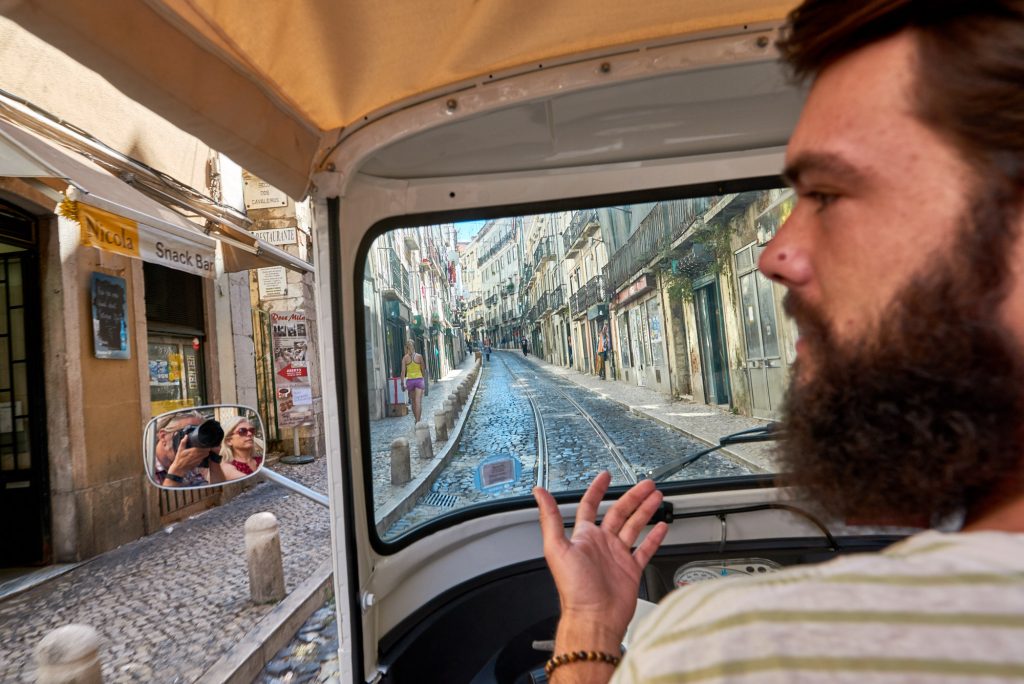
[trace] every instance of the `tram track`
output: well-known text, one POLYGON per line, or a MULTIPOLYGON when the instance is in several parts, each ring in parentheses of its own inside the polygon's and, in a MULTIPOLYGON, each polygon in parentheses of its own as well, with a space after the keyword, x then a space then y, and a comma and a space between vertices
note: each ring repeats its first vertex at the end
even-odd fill
MULTIPOLYGON (((573 408, 595 433, 609 455, 611 466, 618 470, 622 480, 634 485, 638 480, 635 470, 619 448, 590 412, 571 396, 553 383, 548 383, 546 389, 551 391, 573 408)), ((551 463, 547 432, 544 421, 544 411, 538 402, 536 393, 521 376, 521 374, 512 369, 503 354, 498 357, 510 375, 515 378, 523 389, 523 394, 529 402, 536 421, 537 447, 537 485, 550 489, 551 463)), ((527 362, 517 360, 520 371, 527 362)), ((536 373, 536 369, 530 366, 530 371, 536 373)))

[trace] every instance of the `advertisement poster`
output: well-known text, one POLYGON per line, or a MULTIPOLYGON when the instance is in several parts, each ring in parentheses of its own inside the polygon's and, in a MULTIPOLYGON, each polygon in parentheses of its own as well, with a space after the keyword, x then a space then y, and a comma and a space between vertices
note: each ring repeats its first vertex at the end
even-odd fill
POLYGON ((129 342, 127 332, 127 288, 125 279, 94 272, 91 281, 91 298, 94 350, 97 359, 130 359, 129 342))
POLYGON ((275 311, 270 314, 276 388, 276 398, 278 414, 278 425, 283 426, 294 426, 312 422, 312 393, 308 374, 307 357, 308 342, 307 335, 307 323, 304 312, 275 311))

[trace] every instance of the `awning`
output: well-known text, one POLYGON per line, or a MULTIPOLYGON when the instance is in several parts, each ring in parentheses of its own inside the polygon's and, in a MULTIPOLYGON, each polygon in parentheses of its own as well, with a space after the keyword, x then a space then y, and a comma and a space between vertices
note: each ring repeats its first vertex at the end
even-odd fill
POLYGON ((221 240, 225 271, 234 272, 257 268, 284 266, 303 273, 314 270, 309 264, 257 238, 242 228, 218 224, 212 236, 205 229, 144 194, 82 156, 67 151, 31 132, 0 119, 0 176, 34 178, 56 190, 65 191, 69 183, 72 189, 65 195, 84 206, 75 216, 83 227, 83 242, 94 246, 205 277, 214 277, 214 257, 217 240, 221 240))
POLYGON ((247 2, 239 0, 12 0, 4 3, 4 14, 75 59, 99 72, 121 91, 227 155, 253 173, 297 199, 305 196, 312 175, 341 135, 382 113, 463 85, 480 83, 610 46, 624 46, 726 27, 781 20, 796 2, 790 0, 649 0, 638 4, 616 0, 559 0, 555 2, 479 2, 475 0, 348 0, 303 0, 299 2, 247 2))

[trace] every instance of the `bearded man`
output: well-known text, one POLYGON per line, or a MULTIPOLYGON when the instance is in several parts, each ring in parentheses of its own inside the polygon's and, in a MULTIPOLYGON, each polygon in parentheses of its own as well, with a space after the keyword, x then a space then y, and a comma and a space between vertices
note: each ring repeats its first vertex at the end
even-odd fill
POLYGON ((809 0, 791 14, 779 50, 797 76, 814 80, 787 151, 784 175, 798 194, 798 206, 759 259, 762 272, 787 288, 786 309, 801 329, 778 455, 793 484, 840 520, 929 526, 962 520, 957 533, 921 532, 880 553, 851 556, 737 583, 696 585, 672 593, 644 623, 618 668, 618 647, 634 609, 641 570, 666 536, 661 522, 631 551, 662 497, 649 480, 637 485, 612 506, 599 528, 593 522, 610 477, 601 473, 581 501, 572 538, 567 540, 554 499, 537 489, 545 551, 563 603, 551 682, 772 681, 1024 681, 1024 451, 1020 434, 1024 403, 1024 51, 1023 0, 809 0), (563 655, 582 651, 605 654, 585 661, 563 655))

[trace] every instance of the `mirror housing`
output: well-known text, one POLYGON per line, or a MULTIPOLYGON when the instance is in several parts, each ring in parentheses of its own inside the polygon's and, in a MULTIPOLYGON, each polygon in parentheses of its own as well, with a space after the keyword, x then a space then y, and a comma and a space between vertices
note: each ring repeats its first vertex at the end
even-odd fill
POLYGON ((257 411, 249 407, 230 404, 220 404, 185 408, 161 414, 150 420, 144 430, 142 451, 146 475, 153 485, 162 489, 203 489, 241 481, 257 475, 264 465, 266 447, 264 424, 257 411))

